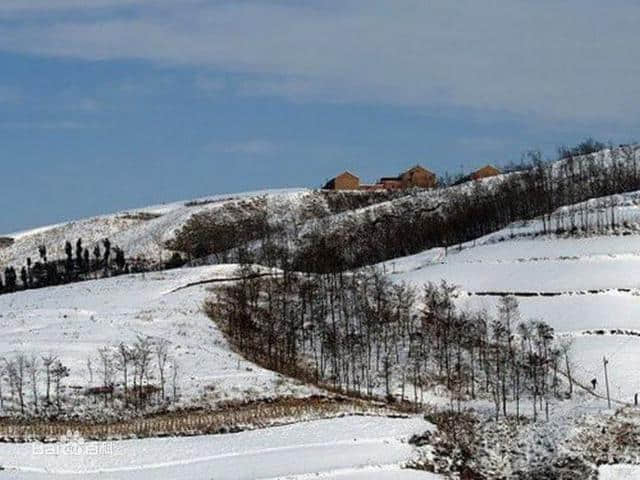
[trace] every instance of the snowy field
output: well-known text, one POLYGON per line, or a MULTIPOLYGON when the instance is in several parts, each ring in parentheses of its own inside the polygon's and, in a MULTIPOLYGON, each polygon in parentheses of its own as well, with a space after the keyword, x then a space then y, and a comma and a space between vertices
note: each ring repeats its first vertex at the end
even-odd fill
MULTIPOLYGON (((472 263, 451 262, 430 266, 426 269, 405 273, 400 278, 412 283, 422 284, 426 281, 437 281, 445 277, 450 283, 462 286, 466 290, 472 292, 571 292, 598 289, 635 288, 640 285, 640 256, 629 255, 625 257, 607 258, 594 258, 586 257, 578 259, 556 260, 508 261, 500 262, 479 260, 472 263)), ((522 249, 522 255, 526 254, 526 249, 522 249)), ((478 251, 478 259, 483 253, 478 251)), ((512 245, 503 245, 507 248, 512 245)))
POLYGON ((147 480, 186 478, 191 480, 208 479, 327 479, 356 480, 365 479, 432 480, 440 477, 428 473, 401 469, 418 454, 407 441, 413 434, 420 434, 434 428, 421 418, 397 419, 358 416, 316 421, 234 434, 180 438, 163 438, 101 443, 85 443, 76 440, 67 444, 48 445, 40 444, 7 444, 0 447, 0 464, 4 467, 3 478, 44 479, 80 478, 87 479, 121 478, 147 480), (71 452, 81 452, 86 454, 76 456, 71 452))
POLYGON ((178 363, 178 389, 184 403, 204 399, 211 402, 226 399, 244 399, 307 391, 306 387, 297 386, 275 374, 246 361, 230 350, 222 334, 214 324, 201 310, 208 293, 206 286, 195 286, 174 292, 175 289, 196 281, 227 278, 237 273, 234 265, 221 265, 124 276, 15 293, 0 296, 0 357, 10 358, 17 352, 40 355, 52 353, 60 358, 71 370, 66 386, 90 387, 89 358, 93 365, 94 387, 100 384, 98 349, 102 347, 117 346, 119 342, 133 343, 138 335, 168 340, 170 364, 178 363))
MULTIPOLYGON (((558 332, 572 332, 576 333, 588 330, 607 329, 630 329, 640 331, 640 296, 629 292, 608 292, 595 294, 574 294, 549 297, 518 297, 522 319, 542 318, 558 332)), ((496 312, 499 297, 493 296, 479 296, 462 294, 458 301, 459 307, 471 311, 483 309, 489 312, 496 312)))
POLYGON ((472 311, 484 309, 494 316, 500 296, 476 296, 474 292, 566 292, 558 296, 518 297, 522 319, 541 319, 550 324, 563 339, 572 342, 573 373, 582 384, 589 384, 594 377, 598 384, 596 391, 604 395, 603 355, 609 359, 609 372, 612 397, 623 402, 633 402, 634 393, 640 393, 640 374, 637 370, 640 360, 640 336, 628 335, 640 331, 640 235, 634 234, 624 236, 614 235, 573 238, 560 238, 555 236, 521 237, 508 238, 511 227, 495 234, 465 245, 463 249, 449 249, 446 256, 441 248, 385 263, 384 268, 394 281, 406 281, 419 287, 429 281, 438 283, 443 279, 461 288, 457 303, 460 308, 472 311), (588 335, 586 330, 605 330, 604 335, 588 335), (610 333, 612 329, 628 330, 614 335, 610 333), (599 293, 587 292, 590 290, 607 290, 599 293), (497 243, 495 238, 506 238, 497 243))
POLYGON ((640 466, 634 465, 604 465, 599 468, 599 480, 631 480, 640 478, 640 466))

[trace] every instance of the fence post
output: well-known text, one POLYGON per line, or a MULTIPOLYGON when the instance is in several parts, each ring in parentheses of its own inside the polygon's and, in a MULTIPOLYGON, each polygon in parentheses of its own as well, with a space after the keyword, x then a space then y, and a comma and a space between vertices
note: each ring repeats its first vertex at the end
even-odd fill
POLYGON ((606 391, 607 394, 608 408, 611 409, 611 405, 610 394, 608 378, 607 368, 608 360, 603 356, 604 373, 605 377, 606 391))

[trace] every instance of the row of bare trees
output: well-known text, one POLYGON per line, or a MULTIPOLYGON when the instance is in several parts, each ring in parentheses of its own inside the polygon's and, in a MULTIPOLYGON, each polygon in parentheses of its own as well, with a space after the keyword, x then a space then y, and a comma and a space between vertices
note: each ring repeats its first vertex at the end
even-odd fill
POLYGON ((379 270, 371 269, 355 273, 315 274, 299 274, 288 272, 278 276, 257 278, 251 274, 251 267, 245 266, 241 275, 244 280, 226 287, 205 305, 209 315, 220 324, 232 342, 249 358, 269 368, 361 395, 383 396, 421 403, 426 389, 443 384, 451 394, 452 407, 477 396, 494 399, 497 415, 521 414, 521 398, 530 398, 535 417, 550 397, 561 394, 558 374, 561 358, 569 353, 554 341, 553 329, 541 321, 521 321, 515 297, 504 297, 496 314, 459 311, 454 304, 456 289, 448 284, 426 285, 421 293, 407 284, 393 284, 379 270))
POLYGON ((131 345, 122 342, 115 347, 103 347, 99 349, 97 359, 87 359, 90 386, 86 393, 93 396, 101 396, 105 405, 116 405, 125 408, 143 409, 150 404, 166 404, 177 401, 178 395, 179 366, 176 360, 170 354, 170 343, 167 339, 138 336, 135 342, 131 345), (97 361, 95 368, 93 361, 97 361))
POLYGON ((22 415, 35 414, 53 414, 61 412, 63 407, 62 397, 63 381, 70 375, 70 370, 55 355, 38 356, 34 354, 28 356, 22 352, 17 352, 12 357, 0 358, 0 411, 4 412, 11 411, 18 412, 22 415))
MULTIPOLYGON (((117 347, 103 347, 99 349, 96 357, 87 359, 88 384, 83 393, 95 401, 101 397, 105 407, 117 409, 128 409, 141 410, 149 406, 167 405, 179 399, 179 365, 171 355, 169 342, 165 339, 139 336, 133 344, 120 343, 117 347)), ((65 389, 64 381, 70 374, 70 369, 56 356, 52 354, 41 356, 19 352, 0 360, 0 412, 25 416, 54 416, 65 412, 65 400, 77 400, 64 397, 67 392, 75 393, 77 389, 65 389)))

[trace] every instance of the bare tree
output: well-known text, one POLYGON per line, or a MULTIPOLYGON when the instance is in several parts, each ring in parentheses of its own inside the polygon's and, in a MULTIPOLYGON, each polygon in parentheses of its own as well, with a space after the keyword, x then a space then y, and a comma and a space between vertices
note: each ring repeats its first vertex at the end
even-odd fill
POLYGON ((177 400, 177 389, 178 377, 179 367, 177 361, 177 360, 174 359, 172 363, 172 384, 173 402, 175 403, 177 400))
POLYGON ((158 268, 161 269, 163 268, 164 258, 163 254, 166 248, 166 242, 164 239, 164 230, 160 229, 151 231, 151 239, 158 252, 158 268))
POLYGON ((6 362, 4 358, 0 356, 0 410, 4 410, 3 384, 6 372, 6 362))
POLYGON ((15 380, 15 362, 12 360, 5 359, 5 369, 6 375, 9 385, 10 390, 10 394, 11 404, 15 404, 16 385, 15 380))
POLYGON ((118 368, 122 371, 123 375, 123 385, 124 391, 125 403, 128 403, 128 369, 129 363, 134 357, 133 352, 130 347, 122 342, 118 345, 117 356, 118 354, 117 361, 118 368))
POLYGON ((110 388, 111 394, 113 391, 113 359, 110 351, 107 347, 103 347, 98 350, 100 360, 102 369, 102 380, 104 391, 104 400, 105 406, 107 403, 107 398, 110 388))
POLYGON ((7 363, 7 371, 9 376, 9 380, 12 387, 12 392, 17 393, 21 414, 25 413, 24 391, 25 373, 27 361, 25 355, 22 353, 17 353, 15 356, 13 361, 7 363))
POLYGON ((160 379, 161 389, 161 394, 164 402, 165 396, 165 371, 168 357, 168 353, 169 343, 166 339, 159 339, 155 344, 155 351, 158 367, 160 379))
POLYGON ((27 364, 27 368, 31 385, 34 409, 35 413, 37 414, 39 410, 39 401, 38 384, 39 370, 40 366, 38 357, 34 354, 32 354, 27 364))
POLYGON ((569 389, 568 394, 570 398, 573 393, 573 379, 571 369, 571 364, 569 356, 572 346, 572 340, 568 339, 561 342, 559 346, 559 351, 562 356, 564 356, 566 372, 567 377, 569 384, 569 389))
POLYGON ((47 405, 51 404, 50 394, 51 378, 51 371, 53 366, 58 360, 56 356, 52 354, 47 355, 42 357, 43 363, 45 368, 46 378, 46 399, 47 405))
POLYGON ((149 337, 138 336, 135 344, 133 348, 134 350, 134 354, 133 358, 135 370, 135 375, 137 378, 137 395, 138 405, 139 407, 143 397, 142 392, 145 378, 147 378, 149 365, 151 360, 152 350, 152 346, 149 337))
POLYGON ((92 361, 91 357, 88 357, 87 360, 87 369, 89 376, 89 385, 92 386, 93 384, 93 370, 92 361))
POLYGON ((69 368, 65 366, 58 360, 56 360, 52 368, 51 372, 54 381, 56 394, 56 403, 58 410, 61 410, 61 396, 60 394, 61 390, 62 382, 65 378, 69 376, 70 372, 69 368))

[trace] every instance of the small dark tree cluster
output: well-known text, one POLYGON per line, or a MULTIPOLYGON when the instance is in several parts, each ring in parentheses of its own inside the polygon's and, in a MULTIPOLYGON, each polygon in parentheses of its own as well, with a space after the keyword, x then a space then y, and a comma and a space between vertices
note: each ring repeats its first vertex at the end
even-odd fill
POLYGON ((569 158, 598 152, 607 148, 612 148, 612 146, 596 140, 590 137, 573 147, 560 146, 558 149, 558 154, 560 158, 569 158))
POLYGON ((240 216, 235 222, 230 222, 224 218, 219 218, 217 211, 208 211, 194 214, 176 234, 175 238, 167 242, 167 248, 177 252, 183 252, 190 258, 194 259, 214 256, 218 262, 227 262, 230 258, 230 254, 233 249, 246 243, 267 236, 272 230, 267 220, 265 211, 256 209, 245 215, 240 216))
POLYGON ((4 269, 4 280, 0 274, 0 294, 7 293, 34 288, 38 288, 74 282, 95 278, 119 275, 133 271, 141 271, 149 267, 143 263, 135 262, 129 263, 123 250, 117 246, 112 247, 109 239, 102 240, 103 250, 101 250, 99 242, 94 246, 92 259, 88 248, 84 248, 82 239, 78 239, 74 247, 68 240, 64 243, 65 258, 51 260, 48 256, 47 248, 44 244, 38 247, 39 259, 34 262, 28 257, 24 265, 18 270, 11 266, 4 269), (110 255, 114 251, 115 259, 110 255))

